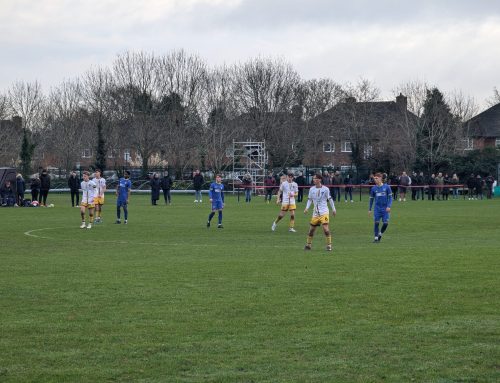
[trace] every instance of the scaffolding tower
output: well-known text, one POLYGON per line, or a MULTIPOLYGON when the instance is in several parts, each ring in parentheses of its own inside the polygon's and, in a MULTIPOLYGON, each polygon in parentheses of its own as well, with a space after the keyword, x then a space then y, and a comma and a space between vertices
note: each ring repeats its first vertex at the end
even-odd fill
POLYGON ((259 142, 252 141, 238 142, 233 140, 233 173, 241 177, 248 172, 252 178, 252 182, 254 193, 264 193, 264 179, 266 175, 266 168, 268 161, 268 154, 265 147, 265 141, 259 142))

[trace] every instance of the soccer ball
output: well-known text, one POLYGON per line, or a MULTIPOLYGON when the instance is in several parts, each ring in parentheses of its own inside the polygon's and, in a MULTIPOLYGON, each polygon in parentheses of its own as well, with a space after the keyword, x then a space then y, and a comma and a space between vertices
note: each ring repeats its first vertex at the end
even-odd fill
POLYGON ((31 204, 33 207, 38 207, 39 205, 38 201, 32 201, 31 204))
POLYGON ((49 208, 53 208, 54 206, 54 204, 49 204, 48 206, 49 208))

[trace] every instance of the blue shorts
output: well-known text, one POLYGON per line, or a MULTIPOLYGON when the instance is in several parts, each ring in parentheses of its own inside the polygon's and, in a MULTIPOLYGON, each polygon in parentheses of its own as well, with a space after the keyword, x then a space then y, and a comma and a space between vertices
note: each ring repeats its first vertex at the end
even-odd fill
POLYGON ((122 200, 118 199, 117 202, 117 207, 127 206, 127 202, 126 200, 122 200))
POLYGON ((390 213, 388 212, 384 209, 385 210, 375 210, 374 213, 374 221, 377 222, 381 220, 385 223, 386 223, 389 221, 390 217, 390 213))
POLYGON ((219 200, 220 201, 212 201, 212 211, 216 210, 220 210, 223 209, 223 202, 219 200))

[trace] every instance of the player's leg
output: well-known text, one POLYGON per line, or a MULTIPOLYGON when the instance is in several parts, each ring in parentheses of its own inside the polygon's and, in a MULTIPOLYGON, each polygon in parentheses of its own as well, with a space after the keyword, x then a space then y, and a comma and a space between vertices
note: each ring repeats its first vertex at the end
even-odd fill
POLYGON ((272 226, 272 230, 273 232, 276 228, 279 221, 283 218, 286 213, 288 209, 288 207, 286 206, 282 206, 280 212, 277 217, 273 222, 272 226))
POLYGON ((294 229, 295 221, 295 209, 291 209, 293 210, 290 210, 290 216, 289 231, 291 232, 295 232, 296 230, 294 229))
POLYGON ((379 213, 375 210, 374 215, 374 242, 378 242, 379 240, 379 235, 380 231, 379 226, 381 217, 379 213))
POLYGON ((86 226, 85 221, 85 217, 86 207, 84 203, 80 206, 81 224, 80 228, 85 228, 86 226))
POLYGON ((322 225, 326 240, 326 249, 327 251, 331 251, 332 249, 332 238, 328 223, 323 223, 322 225))
POLYGON ((385 212, 382 218, 382 226, 380 232, 378 236, 378 241, 381 241, 383 235, 387 229, 389 222, 390 214, 387 212, 385 212))
POLYGON ((315 230, 316 230, 316 225, 315 225, 311 222, 308 234, 306 241, 306 246, 305 244, 304 250, 311 250, 312 246, 312 242, 315 230))
POLYGON ((223 228, 222 221, 223 216, 223 212, 222 205, 219 210, 218 208, 218 228, 223 228))
POLYGON ((211 212, 208 217, 207 223, 207 227, 211 227, 210 226, 211 221, 215 214, 216 209, 217 210, 215 205, 214 204, 213 202, 212 204, 212 208, 211 212))
POLYGON ((118 201, 116 207, 116 224, 120 224, 121 222, 121 202, 118 201))
POLYGON ((90 229, 92 226, 94 219, 95 207, 90 207, 88 208, 89 216, 89 222, 87 226, 87 229, 90 229))
POLYGON ((128 222, 128 203, 125 202, 123 205, 124 217, 124 223, 127 224, 128 222))

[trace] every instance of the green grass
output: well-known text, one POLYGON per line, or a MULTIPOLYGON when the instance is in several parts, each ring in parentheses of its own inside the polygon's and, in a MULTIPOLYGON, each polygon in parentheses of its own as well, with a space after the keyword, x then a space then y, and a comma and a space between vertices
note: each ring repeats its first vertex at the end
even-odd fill
POLYGON ((128 226, 113 224, 115 215, 114 196, 108 196, 103 223, 90 230, 79 230, 79 209, 68 207, 69 195, 50 195, 55 208, 0 208, 0 382, 473 382, 492 382, 500 380, 500 277, 500 199, 488 201, 424 201, 395 203, 388 231, 381 244, 372 244, 372 221, 367 214, 367 201, 338 205, 338 214, 331 224, 334 240, 334 252, 326 253, 324 236, 318 231, 311 252, 303 253, 309 217, 302 214, 303 205, 299 205, 296 234, 287 232, 285 219, 274 233, 269 228, 279 209, 255 197, 249 205, 228 196, 223 230, 205 227, 209 203, 194 204, 191 196, 174 195, 172 206, 150 206, 148 196, 132 195, 128 226))

